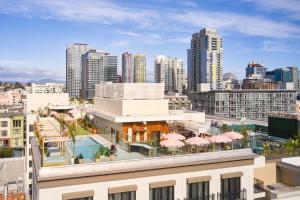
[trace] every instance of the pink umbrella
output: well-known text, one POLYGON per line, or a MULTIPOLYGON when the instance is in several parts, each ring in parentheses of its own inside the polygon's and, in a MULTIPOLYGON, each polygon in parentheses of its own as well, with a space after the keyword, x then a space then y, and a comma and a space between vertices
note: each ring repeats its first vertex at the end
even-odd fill
POLYGON ((237 132, 229 131, 231 132, 227 132, 221 135, 231 138, 233 140, 239 140, 245 137, 241 134, 237 132))
POLYGON ((209 136, 208 140, 213 143, 227 143, 232 142, 232 139, 228 137, 221 135, 214 135, 210 137, 209 136))
POLYGON ((200 146, 205 145, 210 143, 207 139, 200 137, 194 137, 187 139, 185 142, 188 144, 192 145, 196 145, 200 146))
POLYGON ((176 139, 166 139, 168 140, 161 141, 160 144, 162 147, 180 147, 184 146, 184 143, 176 139))
POLYGON ((170 133, 166 135, 163 136, 163 138, 168 139, 183 140, 185 140, 185 137, 183 135, 173 132, 175 133, 170 133))

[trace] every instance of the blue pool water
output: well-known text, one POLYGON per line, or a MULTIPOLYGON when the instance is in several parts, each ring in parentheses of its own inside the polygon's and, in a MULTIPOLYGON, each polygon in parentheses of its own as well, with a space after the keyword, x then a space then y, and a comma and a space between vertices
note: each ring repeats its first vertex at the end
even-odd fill
MULTIPOLYGON (((103 146, 91 138, 89 137, 83 137, 81 138, 77 138, 75 145, 75 155, 77 156, 81 153, 85 159, 93 160, 95 152, 97 152, 100 147, 104 147, 103 146)), ((67 142, 67 144, 71 154, 73 154, 73 141, 71 140, 67 142)))

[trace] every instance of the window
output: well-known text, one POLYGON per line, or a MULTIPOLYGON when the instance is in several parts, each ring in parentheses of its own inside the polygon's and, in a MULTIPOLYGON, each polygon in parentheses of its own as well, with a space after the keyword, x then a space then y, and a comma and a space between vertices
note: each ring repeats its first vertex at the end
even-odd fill
POLYGON ((29 132, 33 132, 34 131, 34 127, 33 124, 30 124, 29 127, 29 132))
POLYGON ((29 160, 29 166, 31 169, 32 165, 32 160, 29 160))
POLYGON ((235 178, 230 178, 222 179, 221 182, 221 200, 231 200, 240 199, 241 194, 241 190, 240 177, 233 177, 235 178))
POLYGON ((2 130, 1 133, 1 137, 7 137, 7 130, 2 130))
POLYGON ((164 187, 152 188, 150 190, 150 200, 174 200, 174 186, 166 186, 168 187, 164 187))
POLYGON ((136 200, 136 193, 135 191, 131 191, 129 192, 124 192, 113 194, 109 194, 108 199, 109 200, 136 200))
POLYGON ((8 126, 8 122, 6 121, 1 121, 1 127, 7 127, 8 126))
POLYGON ((21 120, 13 120, 13 127, 21 127, 21 120))
POLYGON ((209 198, 209 181, 206 181, 202 182, 192 183, 188 184, 187 191, 188 194, 187 195, 189 199, 206 200, 210 199, 209 198))

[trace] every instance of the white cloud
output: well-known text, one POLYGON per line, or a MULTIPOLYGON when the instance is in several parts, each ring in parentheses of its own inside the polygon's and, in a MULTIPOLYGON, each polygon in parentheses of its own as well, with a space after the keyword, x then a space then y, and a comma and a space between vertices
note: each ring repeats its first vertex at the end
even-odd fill
POLYGON ((141 36, 141 34, 136 32, 130 31, 125 31, 120 30, 116 31, 116 32, 122 35, 128 36, 135 37, 141 36))
POLYGON ((273 41, 268 41, 270 40, 263 42, 263 47, 261 49, 262 51, 269 52, 278 52, 295 53, 300 53, 300 49, 293 45, 288 43, 289 42, 273 41))
POLYGON ((64 75, 64 71, 56 70, 58 69, 53 70, 47 69, 38 68, 22 67, 16 67, 0 66, 0 80, 5 81, 12 81, 12 80, 16 81, 25 82, 31 80, 39 80, 45 78, 52 78, 58 80, 64 80, 65 76, 64 75))
POLYGON ((0 3, 0 11, 7 14, 27 16, 36 16, 47 19, 52 19, 68 21, 87 22, 101 22, 105 24, 109 24, 111 20, 111 22, 125 22, 132 21, 140 23, 144 23, 148 18, 155 15, 152 10, 143 9, 139 9, 139 12, 132 8, 128 7, 123 7, 118 5, 112 1, 106 0, 83 0, 42 0, 2 0, 0 3))
POLYGON ((297 37, 300 32, 300 27, 290 23, 284 22, 286 23, 269 20, 265 18, 261 17, 253 16, 249 16, 231 13, 225 12, 218 12, 196 11, 192 11, 179 14, 173 15, 173 18, 183 23, 189 24, 193 26, 204 27, 211 27, 233 32, 239 32, 247 35, 258 36, 272 37, 276 38, 291 37, 297 37))
POLYGON ((246 2, 254 3, 259 9, 271 11, 282 11, 287 12, 289 16, 296 19, 300 19, 300 1, 298 0, 243 0, 246 2))
MULTIPOLYGON (((158 9, 153 7, 148 7, 141 5, 131 4, 127 4, 123 0, 120 4, 115 1, 103 0, 35 0, 0 0, 0 13, 28 17, 37 17, 47 19, 80 22, 93 22, 106 24, 110 25, 116 23, 134 27, 139 30, 161 32, 165 33, 178 32, 192 28, 211 27, 219 29, 224 33, 231 32, 238 32, 246 35, 257 36, 262 36, 274 38, 293 37, 298 37, 300 30, 300 26, 286 21, 277 21, 273 19, 252 15, 246 15, 229 12, 221 12, 204 10, 198 9, 180 10, 171 7, 158 9)), ((273 9, 282 9, 290 11, 297 14, 300 8, 298 0, 273 0, 269 4, 270 0, 245 0, 243 1, 264 2, 260 4, 273 9), (281 3, 287 1, 289 3, 281 3)), ((124 31, 119 34, 137 37, 139 33, 128 31, 124 31)), ((186 4, 194 4, 194 1, 182 1, 186 4)))

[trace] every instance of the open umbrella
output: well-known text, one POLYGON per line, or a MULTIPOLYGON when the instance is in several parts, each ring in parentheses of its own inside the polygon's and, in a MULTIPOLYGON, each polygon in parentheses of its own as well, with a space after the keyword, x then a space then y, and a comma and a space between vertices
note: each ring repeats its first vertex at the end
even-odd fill
POLYGON ((170 133, 163 136, 165 139, 170 139, 181 140, 185 140, 185 137, 183 135, 173 132, 175 133, 170 133))
POLYGON ((231 132, 227 132, 221 135, 231 138, 233 140, 239 140, 245 137, 241 134, 237 132, 229 131, 231 132))
POLYGON ((168 140, 161 141, 160 144, 162 147, 181 147, 185 145, 184 143, 176 139, 166 139, 168 140))
POLYGON ((202 145, 210 144, 210 143, 207 139, 200 137, 194 137, 190 138, 184 141, 188 144, 193 145, 203 146, 202 145))
POLYGON ((209 136, 208 140, 213 143, 227 143, 232 142, 232 139, 226 136, 220 135, 214 135, 210 137, 209 136))

